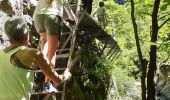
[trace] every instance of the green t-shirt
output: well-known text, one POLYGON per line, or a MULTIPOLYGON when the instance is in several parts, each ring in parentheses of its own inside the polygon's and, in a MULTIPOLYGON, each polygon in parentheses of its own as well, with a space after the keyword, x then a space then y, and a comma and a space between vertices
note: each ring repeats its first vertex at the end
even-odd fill
POLYGON ((29 100, 30 98, 30 94, 29 94, 32 89, 33 84, 34 80, 34 73, 30 70, 20 68, 13 65, 10 62, 11 55, 18 51, 20 49, 25 48, 22 46, 19 47, 14 49, 6 53, 2 51, 0 51, 0 100, 29 100))
POLYGON ((105 10, 104 7, 99 7, 97 10, 97 17, 104 17, 105 10))

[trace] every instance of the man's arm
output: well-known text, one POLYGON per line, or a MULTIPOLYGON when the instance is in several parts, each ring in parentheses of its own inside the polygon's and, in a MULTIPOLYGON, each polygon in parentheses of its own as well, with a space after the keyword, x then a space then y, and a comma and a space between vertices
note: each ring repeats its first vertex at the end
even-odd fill
POLYGON ((52 68, 45 59, 43 54, 41 53, 43 52, 37 51, 35 61, 46 76, 52 80, 55 84, 59 84, 66 80, 68 80, 71 76, 70 72, 66 71, 65 70, 65 74, 61 75, 58 75, 54 70, 53 72, 52 68))

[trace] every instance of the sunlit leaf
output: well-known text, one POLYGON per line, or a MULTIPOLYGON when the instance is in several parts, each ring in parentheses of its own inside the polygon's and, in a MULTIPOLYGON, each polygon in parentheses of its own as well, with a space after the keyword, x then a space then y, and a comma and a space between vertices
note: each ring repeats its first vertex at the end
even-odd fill
POLYGON ((168 44, 170 43, 170 41, 166 41, 168 42, 164 42, 163 45, 168 44))
POLYGON ((147 44, 152 45, 160 46, 160 44, 158 43, 150 42, 146 42, 147 44))
POLYGON ((169 0, 165 0, 162 2, 170 2, 169 0))
POLYGON ((161 6, 160 10, 163 11, 165 11, 167 8, 167 4, 163 4, 165 5, 161 6))
POLYGON ((169 5, 170 5, 170 1, 166 4, 169 5))

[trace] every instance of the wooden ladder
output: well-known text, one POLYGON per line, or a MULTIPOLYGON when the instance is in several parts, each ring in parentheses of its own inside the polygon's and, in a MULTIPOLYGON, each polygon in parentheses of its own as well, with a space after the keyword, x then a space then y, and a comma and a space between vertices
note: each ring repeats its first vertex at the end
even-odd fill
MULTIPOLYGON (((71 69, 78 60, 80 57, 79 53, 79 49, 77 49, 78 52, 76 53, 79 55, 76 55, 75 51, 75 47, 76 33, 78 32, 77 28, 78 30, 78 24, 79 20, 78 13, 80 9, 81 1, 82 0, 78 0, 78 2, 76 12, 76 18, 75 22, 73 26, 70 30, 70 32, 65 32, 61 34, 61 41, 64 41, 60 48, 61 49, 56 50, 56 62, 57 60, 61 60, 65 58, 69 59, 67 61, 67 65, 66 65, 69 70, 71 70, 71 69), (66 37, 66 39, 62 39, 62 37, 66 37)), ((63 84, 63 88, 62 91, 59 91, 50 93, 36 92, 32 92, 31 95, 41 95, 46 94, 46 97, 45 95, 44 100, 48 100, 52 94, 61 94, 62 96, 61 95, 61 100, 65 100, 66 87, 67 83, 66 80, 63 84)), ((53 70, 57 71, 63 71, 67 68, 60 68, 57 67, 57 68, 53 70)), ((43 72, 41 70, 36 70, 35 73, 43 72)), ((57 63, 55 67, 58 66, 57 63)))

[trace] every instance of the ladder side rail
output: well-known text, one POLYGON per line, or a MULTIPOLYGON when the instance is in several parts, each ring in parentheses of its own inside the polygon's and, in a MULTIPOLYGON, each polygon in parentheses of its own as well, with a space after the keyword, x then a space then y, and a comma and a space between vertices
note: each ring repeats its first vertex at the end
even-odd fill
MULTIPOLYGON (((68 38, 67 39, 62 46, 61 49, 64 49, 68 43, 72 36, 72 34, 69 34, 68 38)), ((61 52, 60 50, 59 55, 61 52)))
MULTIPOLYGON (((71 42, 70 53, 70 55, 68 59, 67 67, 70 71, 70 67, 72 60, 73 53, 74 51, 75 44, 76 34, 75 36, 76 31, 77 25, 76 25, 73 30, 71 42)), ((64 100, 65 96, 66 86, 66 82, 64 82, 63 89, 63 91, 61 100, 64 100)), ((78 21, 77 20, 77 22, 78 22, 78 21)), ((76 22, 76 24, 77 24, 77 23, 76 22)))
MULTIPOLYGON (((81 0, 78 0, 78 3, 76 11, 76 17, 77 19, 75 21, 75 27, 73 27, 73 29, 72 33, 73 31, 72 35, 71 46, 70 50, 70 54, 67 65, 67 68, 70 70, 72 66, 71 67, 72 58, 74 50, 76 37, 77 27, 78 29, 78 25, 79 19, 78 14, 79 10, 80 12, 81 0)), ((64 82, 63 89, 63 91, 61 100, 64 100, 65 96, 66 86, 66 82, 64 82)))

